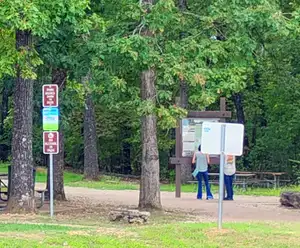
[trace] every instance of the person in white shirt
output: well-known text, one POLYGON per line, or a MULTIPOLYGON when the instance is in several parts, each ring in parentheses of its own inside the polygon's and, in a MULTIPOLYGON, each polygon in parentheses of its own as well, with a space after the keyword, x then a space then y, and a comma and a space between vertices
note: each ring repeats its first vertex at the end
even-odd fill
POLYGON ((234 196, 233 189, 233 181, 235 176, 236 170, 236 163, 235 156, 229 155, 227 156, 226 157, 226 161, 224 169, 224 178, 226 191, 227 195, 224 199, 225 200, 233 200, 233 194, 234 196))

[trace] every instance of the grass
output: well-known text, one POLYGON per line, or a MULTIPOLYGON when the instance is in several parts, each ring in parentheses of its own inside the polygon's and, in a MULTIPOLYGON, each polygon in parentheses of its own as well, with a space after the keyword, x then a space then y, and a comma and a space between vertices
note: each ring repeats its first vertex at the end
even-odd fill
POLYGON ((127 225, 108 227, 91 226, 90 228, 85 227, 81 229, 68 226, 23 224, 5 223, 4 228, 0 228, 0 247, 14 248, 19 247, 29 248, 36 247, 71 247, 90 248, 94 247, 113 248, 142 248, 146 247, 183 248, 210 248, 225 247, 236 248, 245 247, 266 248, 264 247, 288 248, 299 247, 300 239, 300 224, 291 223, 287 224, 267 223, 243 223, 225 224, 222 231, 217 230, 214 223, 187 223, 159 224, 143 226, 129 226, 127 225))
MULTIPOLYGON (((83 175, 65 171, 64 174, 64 182, 66 186, 77 187, 81 187, 97 189, 102 190, 139 190, 139 183, 135 181, 130 182, 121 180, 120 178, 104 176, 98 181, 87 181, 83 179, 83 175)), ((276 189, 270 188, 247 188, 246 192, 242 188, 238 187, 235 188, 235 194, 240 195, 265 196, 279 196, 282 191, 300 191, 300 186, 290 186, 276 189)), ((47 179, 47 172, 45 168, 37 168, 36 175, 36 182, 45 183, 47 179)), ((188 185, 182 185, 182 192, 191 193, 195 193, 197 190, 197 184, 190 184, 188 185)), ((161 184, 161 191, 171 192, 175 192, 175 184, 161 184)), ((0 164, 0 173, 7 173, 7 168, 8 164, 0 164)), ((218 187, 213 184, 212 189, 212 193, 218 193, 218 187)))

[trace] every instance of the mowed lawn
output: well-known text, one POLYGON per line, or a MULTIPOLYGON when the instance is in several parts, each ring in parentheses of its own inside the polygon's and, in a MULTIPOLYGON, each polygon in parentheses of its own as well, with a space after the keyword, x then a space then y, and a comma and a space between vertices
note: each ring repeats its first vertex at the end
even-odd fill
MULTIPOLYGON (((95 189, 108 190, 139 190, 139 184, 136 180, 134 181, 125 181, 120 178, 107 176, 102 176, 99 181, 88 181, 84 180, 82 174, 77 174, 72 172, 64 171, 64 181, 66 186, 79 187, 91 188, 95 189)), ((279 196, 282 191, 300 191, 300 186, 289 186, 291 187, 277 188, 279 189, 267 188, 248 188, 245 192, 242 188, 238 187, 235 188, 235 194, 245 195, 264 196, 279 196)), ((45 183, 47 179, 47 172, 46 168, 38 167, 36 173, 36 182, 45 183)), ((182 185, 182 192, 197 192, 197 184, 190 184, 188 185, 182 185)), ((175 184, 161 184, 161 191, 174 192, 175 190, 175 184)), ((0 173, 7 173, 7 164, 0 164, 0 173)), ((213 184, 212 189, 213 193, 218 193, 218 187, 213 184)))
POLYGON ((162 224, 143 226, 132 226, 124 225, 107 227, 83 226, 82 229, 79 225, 75 227, 60 225, 2 223, 0 230, 0 247, 12 248, 23 247, 33 248, 54 247, 66 247, 91 248, 95 247, 112 248, 124 247, 132 248, 153 247, 172 248, 176 247, 181 248, 214 248, 221 247, 240 248, 244 247, 263 248, 269 247, 288 248, 299 247, 300 241, 300 224, 281 224, 271 223, 259 224, 255 223, 251 224, 240 223, 236 224, 225 224, 223 231, 218 231, 213 223, 184 223, 162 224))

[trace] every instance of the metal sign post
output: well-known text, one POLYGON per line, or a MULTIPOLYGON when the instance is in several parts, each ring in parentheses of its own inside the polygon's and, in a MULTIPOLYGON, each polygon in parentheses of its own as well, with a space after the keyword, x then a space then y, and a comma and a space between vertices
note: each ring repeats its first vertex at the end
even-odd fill
POLYGON ((44 129, 43 136, 43 150, 44 154, 49 154, 49 164, 50 196, 50 216, 53 217, 54 215, 54 204, 53 169, 53 154, 59 154, 59 133, 57 132, 59 128, 58 119, 59 121, 58 99, 58 86, 54 84, 50 84, 48 85, 44 85, 42 90, 43 94, 43 131, 44 129))
POLYGON ((54 199, 53 194, 54 196, 53 191, 53 154, 50 154, 49 157, 49 165, 50 179, 49 177, 50 181, 50 214, 51 218, 53 217, 54 213, 54 199))
POLYGON ((218 228, 222 229, 223 206, 224 192, 224 177, 225 155, 242 156, 243 147, 244 131, 244 126, 241 124, 229 124, 221 123, 205 122, 202 126, 202 141, 201 139, 202 147, 202 152, 206 154, 220 155, 220 161, 219 184, 219 189, 218 212, 218 228))
POLYGON ((225 147, 225 143, 226 129, 226 125, 224 124, 222 124, 221 129, 221 146, 220 163, 220 167, 219 174, 220 172, 219 179, 219 191, 218 210, 218 228, 221 229, 222 229, 222 224, 223 208, 224 190, 224 175, 225 157, 225 153, 224 155, 225 147))

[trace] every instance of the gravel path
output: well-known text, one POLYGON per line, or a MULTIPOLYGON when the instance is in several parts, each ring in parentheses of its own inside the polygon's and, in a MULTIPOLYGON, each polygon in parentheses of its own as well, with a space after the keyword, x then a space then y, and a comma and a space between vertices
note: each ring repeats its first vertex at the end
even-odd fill
MULTIPOLYGON (((236 196, 234 202, 224 202, 224 221, 300 221, 300 210, 287 209, 280 206, 278 197, 265 197, 243 196, 236 196)), ((195 199, 195 194, 191 193, 183 193, 181 198, 175 198, 175 193, 171 192, 162 192, 161 197, 163 208, 170 211, 177 211, 189 214, 195 214, 204 219, 217 220, 218 201, 217 199, 208 201, 195 199)), ((117 207, 120 206, 124 206, 137 207, 139 195, 139 191, 121 190, 123 191, 102 190, 74 187, 65 187, 66 194, 69 199, 83 197, 89 200, 95 204, 105 204, 117 207)))

